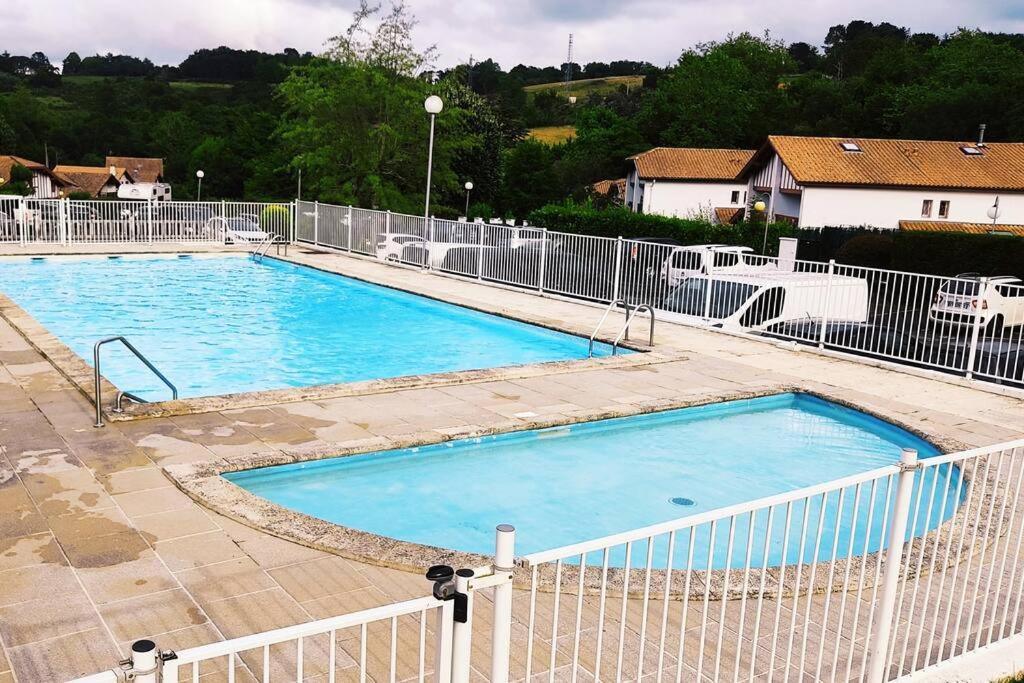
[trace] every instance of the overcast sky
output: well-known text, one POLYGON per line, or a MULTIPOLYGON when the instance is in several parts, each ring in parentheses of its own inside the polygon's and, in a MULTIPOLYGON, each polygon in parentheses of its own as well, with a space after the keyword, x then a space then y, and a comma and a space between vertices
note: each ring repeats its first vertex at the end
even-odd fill
MULTIPOLYGON (((647 60, 661 66, 674 61, 682 50, 700 42, 724 38, 729 32, 770 30, 776 38, 820 44, 829 26, 855 19, 890 22, 941 35, 962 26, 1007 32, 1024 32, 1024 0, 870 0, 854 3, 837 0, 776 0, 769 2, 718 0, 406 0, 420 21, 415 36, 419 45, 438 44, 441 68, 466 61, 471 54, 476 60, 493 56, 506 70, 519 63, 541 66, 563 62, 569 33, 574 33, 574 61, 581 63, 619 59, 647 60)), ((57 63, 72 49, 82 55, 111 52, 149 57, 155 62, 176 64, 196 48, 224 45, 275 52, 287 47, 319 53, 328 37, 347 27, 356 0, 138 0, 118 4, 105 0, 11 0, 0 11, 0 49, 21 55, 40 50, 57 63)))

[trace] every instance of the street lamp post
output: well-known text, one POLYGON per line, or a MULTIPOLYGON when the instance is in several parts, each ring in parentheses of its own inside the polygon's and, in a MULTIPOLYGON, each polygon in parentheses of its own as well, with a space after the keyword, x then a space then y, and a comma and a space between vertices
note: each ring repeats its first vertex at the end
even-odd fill
POLYGON ((427 268, 427 260, 430 238, 429 228, 430 214, 430 199, 433 149, 434 143, 435 116, 443 110, 443 103, 442 99, 435 95, 431 95, 424 101, 424 108, 430 116, 430 127, 428 151, 428 159, 426 185, 424 219, 424 227, 425 233, 424 238, 428 245, 424 252, 423 267, 427 268))
POLYGON ((197 184, 197 202, 201 200, 201 190, 202 180, 205 174, 203 170, 196 170, 197 184))
POLYGON ((466 193, 466 205, 465 212, 467 219, 469 219, 470 193, 474 186, 471 181, 467 181, 464 186, 466 193))

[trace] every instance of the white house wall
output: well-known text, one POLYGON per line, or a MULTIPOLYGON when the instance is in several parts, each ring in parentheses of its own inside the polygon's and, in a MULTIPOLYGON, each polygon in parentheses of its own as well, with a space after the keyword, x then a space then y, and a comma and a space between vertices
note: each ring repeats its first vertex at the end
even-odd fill
POLYGON ((804 186, 799 213, 799 226, 810 228, 829 226, 870 227, 896 230, 900 220, 923 220, 980 223, 990 223, 987 213, 998 194, 1000 202, 1000 215, 997 222, 1003 224, 1024 224, 1024 193, 964 192, 862 188, 809 187, 804 186), (922 204, 925 199, 932 200, 931 217, 922 216, 922 204), (940 201, 950 201, 948 217, 939 218, 940 201))
POLYGON ((744 206, 744 196, 747 190, 747 183, 727 182, 716 183, 694 182, 646 181, 644 192, 644 212, 671 217, 686 218, 701 216, 711 217, 715 207, 732 207, 739 208, 744 206), (731 194, 738 191, 738 201, 733 203, 731 194))

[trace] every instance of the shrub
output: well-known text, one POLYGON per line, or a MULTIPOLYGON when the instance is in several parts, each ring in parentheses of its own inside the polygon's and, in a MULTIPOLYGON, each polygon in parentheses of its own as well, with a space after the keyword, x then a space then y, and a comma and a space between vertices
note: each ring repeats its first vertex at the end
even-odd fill
POLYGON ((86 191, 79 190, 77 191, 73 191, 68 194, 68 198, 72 200, 89 200, 93 198, 90 193, 86 191))
POLYGON ((818 229, 801 229, 799 258, 809 260, 826 261, 831 258, 843 263, 938 275, 953 275, 965 272, 976 272, 986 275, 1013 275, 1024 278, 1024 238, 989 234, 915 232, 852 228, 827 227, 818 229))
POLYGON ((835 258, 837 262, 850 265, 879 268, 889 268, 891 264, 894 240, 892 236, 880 234, 861 234, 847 241, 836 251, 835 258))
MULTIPOLYGON (((591 206, 567 203, 558 205, 549 205, 530 213, 529 220, 531 224, 551 230, 576 234, 631 238, 657 237, 677 239, 682 245, 716 243, 747 246, 760 252, 764 243, 766 226, 763 222, 747 222, 734 225, 715 224, 703 219, 682 219, 649 214, 639 214, 622 207, 598 209, 591 206)), ((786 223, 772 223, 767 225, 767 253, 775 253, 779 237, 795 237, 798 231, 794 226, 786 223)))
POLYGON ((261 224, 281 225, 286 224, 289 219, 290 213, 290 207, 283 205, 270 205, 263 208, 259 217, 261 224))

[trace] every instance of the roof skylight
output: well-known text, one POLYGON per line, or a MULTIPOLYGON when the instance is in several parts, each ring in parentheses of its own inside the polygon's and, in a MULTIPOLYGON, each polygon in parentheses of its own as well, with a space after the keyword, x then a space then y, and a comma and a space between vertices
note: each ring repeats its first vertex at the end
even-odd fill
POLYGON ((862 150, 857 143, 851 142, 841 142, 840 145, 841 149, 846 152, 862 152, 862 150))

